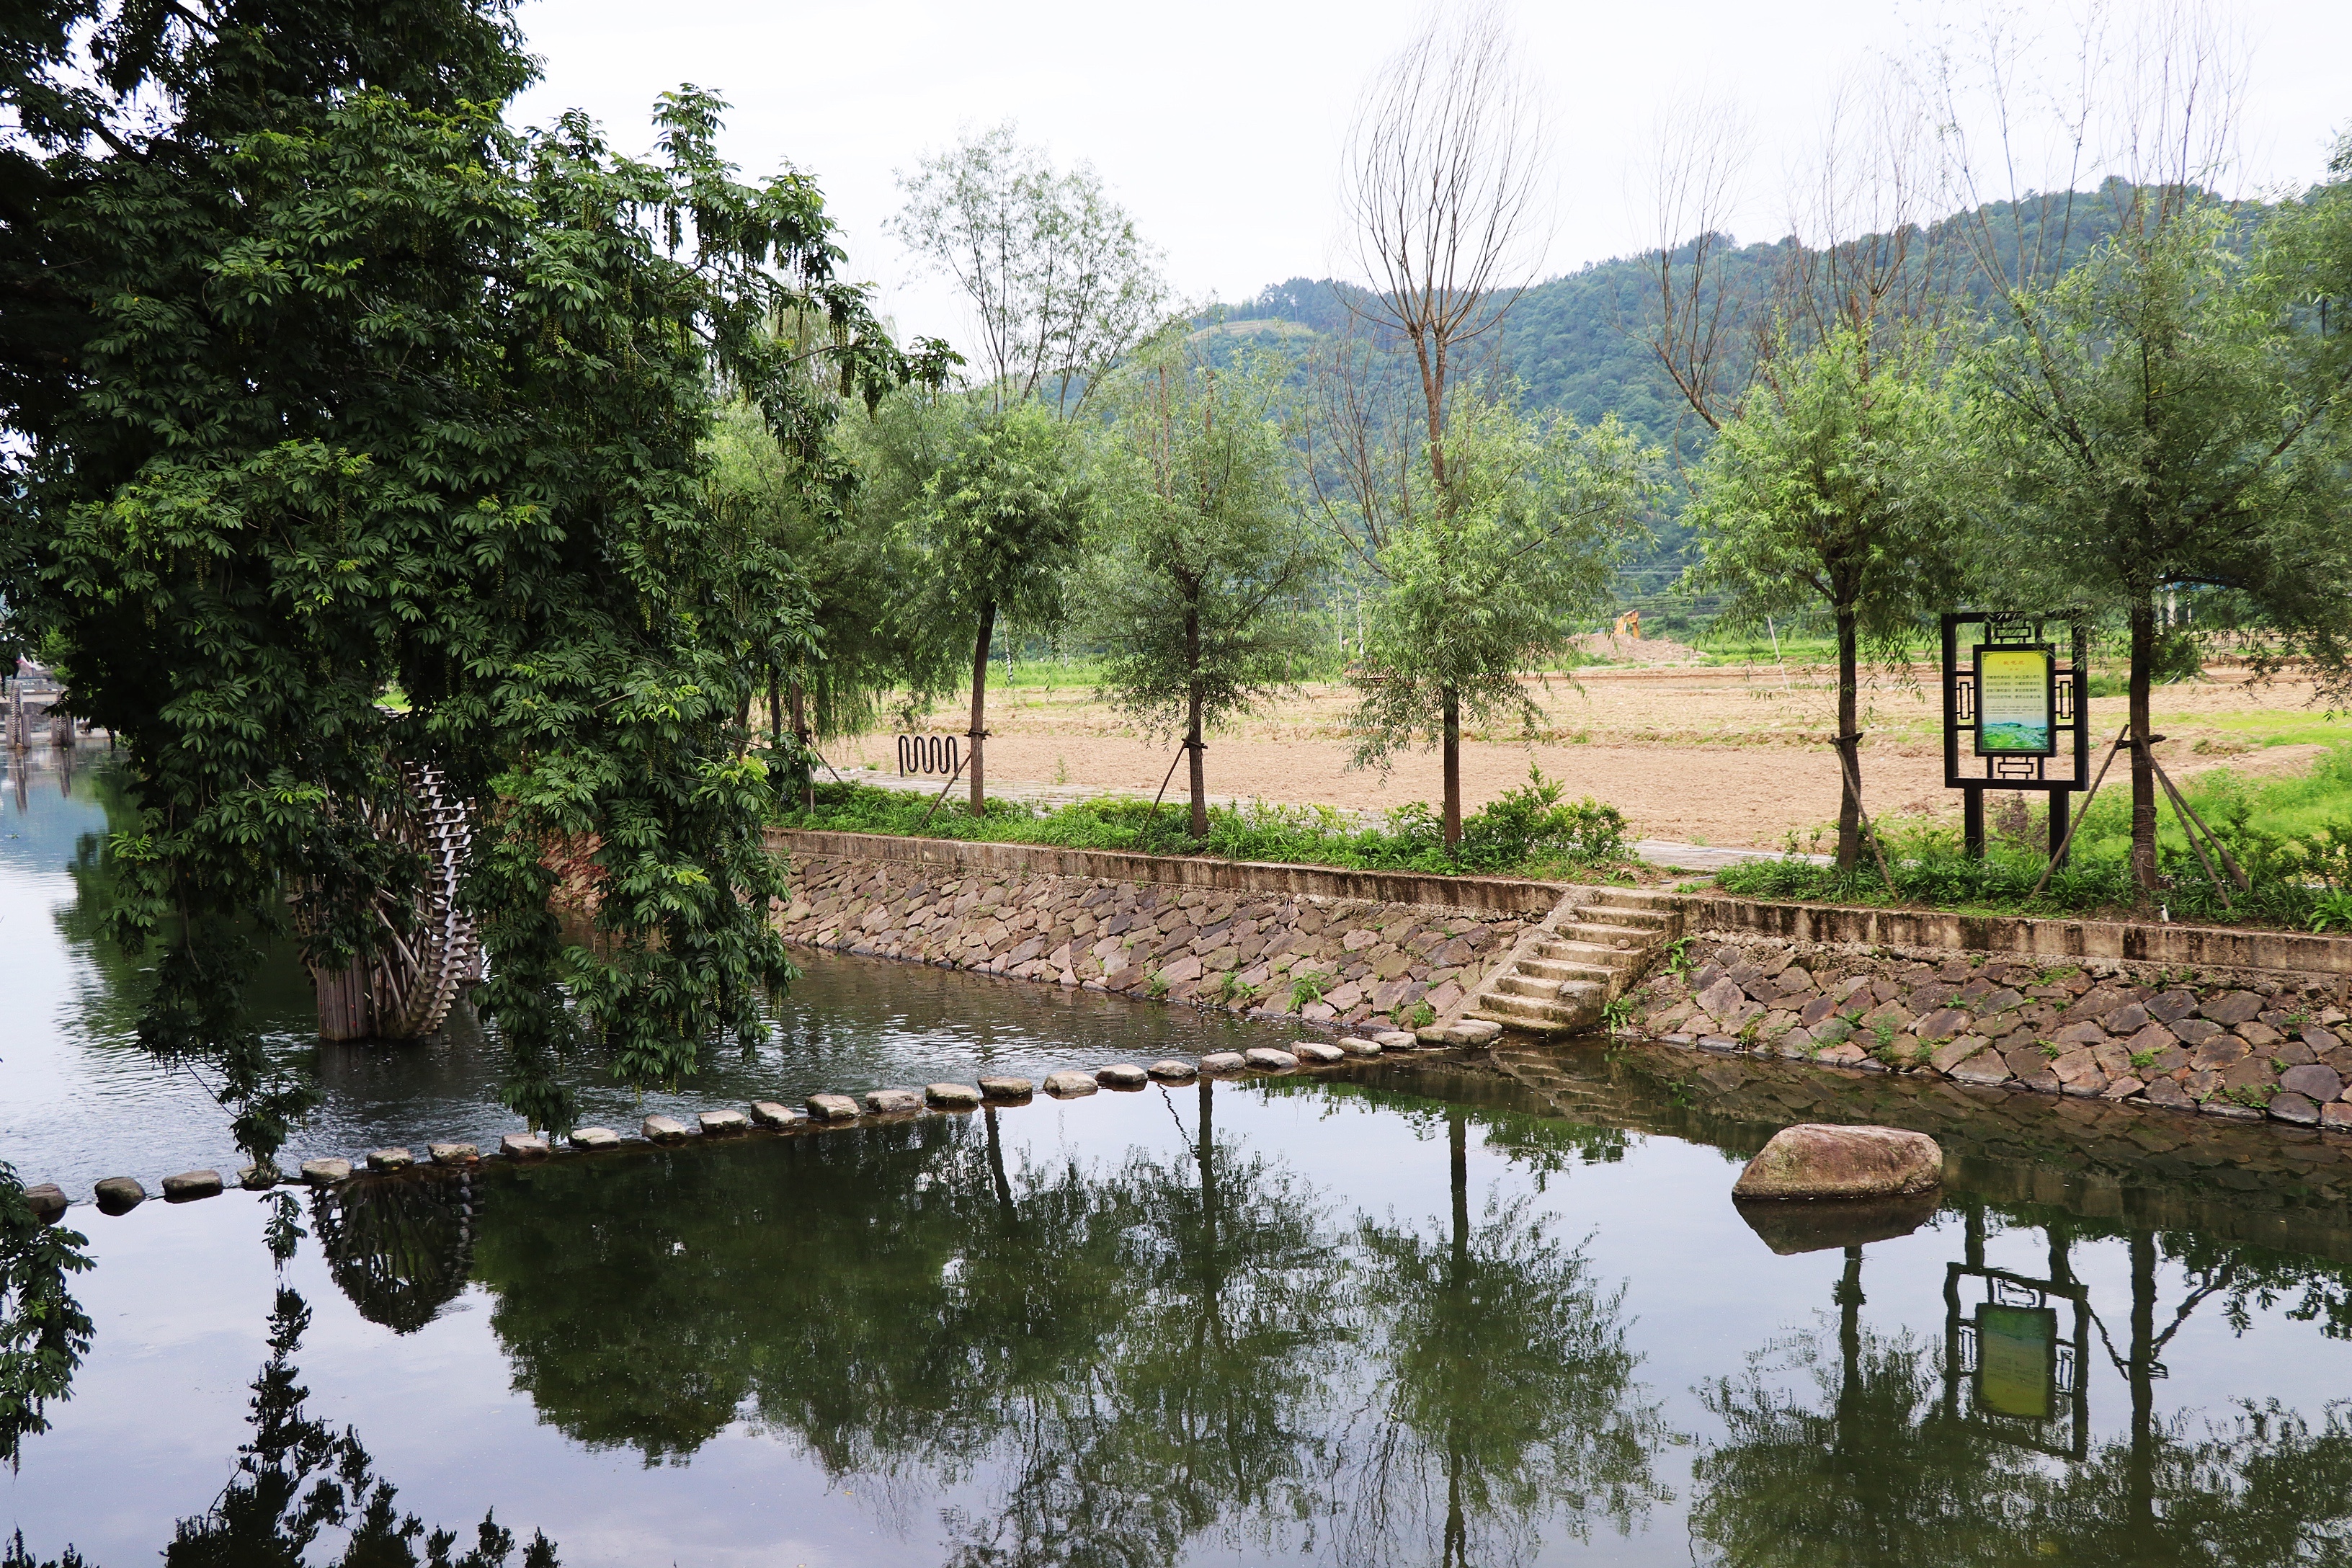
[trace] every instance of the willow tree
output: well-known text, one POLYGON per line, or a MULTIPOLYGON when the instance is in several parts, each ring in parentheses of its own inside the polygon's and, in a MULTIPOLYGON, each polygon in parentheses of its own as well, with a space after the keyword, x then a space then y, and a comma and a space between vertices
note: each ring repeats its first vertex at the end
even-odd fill
POLYGON ((1286 436, 1275 417, 1280 372, 1272 363, 1248 361, 1224 371, 1191 361, 1181 341, 1166 341, 1109 389, 1099 460, 1098 527, 1076 594, 1078 624, 1104 649, 1103 691, 1153 733, 1181 733, 1189 762, 1192 835, 1208 836, 1204 734, 1295 679, 1311 653, 1313 634, 1301 605, 1328 553, 1289 491, 1286 436))
POLYGON ((2347 399, 2352 399, 2352 178, 2339 181, 2267 221, 2250 255, 2227 244, 2234 216, 2191 189, 2137 191, 2120 232, 2049 285, 2008 293, 1989 339, 1969 362, 1976 433, 2004 503, 2000 521, 2020 593, 2078 600, 2119 616, 2128 628, 2133 876, 2147 898, 2159 887, 2150 689, 2165 649, 2158 599, 2179 588, 2219 590, 2218 606, 2244 625, 2268 660, 2303 655, 2329 691, 2352 690, 2352 646, 2345 608, 2352 599, 2352 536, 2346 533, 2347 399))
POLYGON ((59 659, 72 709, 121 741, 143 815, 117 842, 116 935, 166 946, 142 1037, 153 1049, 218 1066, 241 1144, 266 1162, 310 1092, 274 1067, 236 1008, 251 926, 282 923, 289 885, 301 888, 306 957, 334 970, 391 939, 376 911, 405 910, 420 865, 371 826, 409 806, 400 764, 436 765, 477 816, 464 895, 490 958, 482 998, 511 1054, 506 1100, 539 1125, 569 1122, 551 1058, 586 1031, 625 1080, 664 1080, 691 1071, 707 1039, 763 1029, 763 1003, 793 973, 762 910, 785 889, 760 834, 774 798, 763 764, 741 755, 735 726, 752 674, 709 624, 721 588, 702 475, 719 380, 750 397, 822 505, 838 505, 855 478, 824 441, 835 412, 769 324, 798 311, 831 324, 817 359, 853 384, 898 381, 909 368, 836 268, 841 250, 817 187, 794 173, 749 185, 715 154, 720 102, 690 88, 662 100, 653 159, 617 158, 581 116, 525 135, 500 114, 534 72, 503 3, 398 3, 354 14, 306 0, 259 0, 219 27, 183 7, 128 6, 93 19, 98 79, 58 64, 0 257, 11 299, 4 381, 13 430, 0 496, 0 591, 8 651, 34 640, 59 659), (594 839, 602 888, 593 932, 568 938, 554 913, 548 844, 594 839))
POLYGON ((1860 847, 1860 664, 1867 648, 1897 661, 1924 613, 1950 601, 1967 555, 1944 479, 1954 445, 1954 408, 1937 381, 1936 344, 1927 333, 1838 328, 1810 349, 1795 350, 1784 337, 1765 368, 1768 394, 1748 398, 1723 426, 1695 477, 1689 511, 1697 557, 1682 580, 1690 592, 1721 595, 1725 625, 1760 627, 1769 619, 1825 613, 1834 630, 1838 660, 1837 720, 1842 773, 1837 864, 1851 873, 1860 847))

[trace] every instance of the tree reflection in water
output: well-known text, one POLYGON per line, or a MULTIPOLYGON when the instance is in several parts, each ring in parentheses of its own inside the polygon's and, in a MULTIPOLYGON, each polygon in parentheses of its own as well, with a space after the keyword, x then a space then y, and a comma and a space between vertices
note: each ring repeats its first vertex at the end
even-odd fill
POLYGON ((976 1483, 991 1501, 945 1510, 950 1562, 960 1566, 1169 1562, 1206 1539, 1249 1558, 1297 1549, 1369 1563, 1527 1549, 1537 1513, 1628 1522, 1656 1496, 1646 1459, 1664 1434, 1634 1383, 1616 1300, 1520 1205, 1495 1205, 1473 1230, 1460 1158, 1456 1233, 1433 1240, 1391 1225, 1337 1222, 1296 1173, 1216 1133, 1216 1090, 1202 1085, 1192 1109, 1159 1090, 1182 1138, 1179 1152, 1088 1166, 1071 1155, 1009 1160, 992 1117, 934 1118, 857 1132, 531 1168, 484 1211, 476 1270, 498 1299, 491 1322, 541 1415, 583 1443, 634 1447, 649 1464, 680 1460, 737 1417, 802 1445, 834 1477, 900 1497, 976 1483), (1407 1481, 1427 1479, 1448 1500, 1432 1512, 1398 1505, 1407 1481))
POLYGON ((312 1197, 312 1219, 335 1282, 366 1320, 404 1334, 419 1330, 466 1289, 471 1268, 474 1207, 471 1174, 461 1168, 426 1167, 387 1179, 373 1179, 318 1189, 312 1197))
MULTIPOLYGON (((2200 1243, 2175 1250, 2184 1286, 2168 1316, 2158 1298, 2158 1236, 2127 1231, 2132 1282, 2128 1330, 2119 1338, 2093 1312, 2100 1345, 2130 1394, 2126 1433, 2054 1457, 2000 1423, 1974 1420, 1929 1344, 1907 1333, 1883 1338, 1862 1326, 1862 1249, 1851 1248, 1833 1300, 1839 1314, 1834 1359, 1821 1331, 1799 1331, 1753 1358, 1748 1372, 1699 1391, 1725 1430, 1695 1462, 1690 1527, 1696 1558, 1732 1568, 2006 1564, 2035 1560, 2098 1568, 2274 1568, 2352 1561, 2352 1426, 2340 1402, 2313 1419, 2275 1404, 2245 1402, 2221 1419, 2157 1418, 2153 1400, 2164 1348, 2199 1309, 2218 1299, 2242 1327, 2247 1300, 2303 1295, 2297 1315, 2326 1317, 2332 1336, 2344 1337, 2345 1271, 2323 1263, 2200 1243), (1818 1401, 1776 1389, 1775 1375, 1793 1372, 1811 1378, 1818 1401)), ((2079 1221, 2060 1213, 2018 1216, 2045 1231, 2052 1282, 2067 1285, 2079 1221)), ((1969 1265, 1981 1267, 1986 1208, 1966 1205, 1969 1265)))

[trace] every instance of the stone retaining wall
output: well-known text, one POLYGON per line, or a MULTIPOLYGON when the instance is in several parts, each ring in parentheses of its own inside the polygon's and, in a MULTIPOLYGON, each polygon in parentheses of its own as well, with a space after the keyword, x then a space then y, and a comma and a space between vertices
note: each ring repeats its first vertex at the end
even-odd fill
POLYGON ((1013 877, 1039 874, 1218 891, 1433 907, 1489 914, 1543 915, 1557 908, 1566 889, 1558 884, 1519 879, 1438 875, 1402 871, 1371 871, 1297 864, 1231 861, 1213 858, 1159 856, 1043 846, 770 828, 769 847, 800 858, 845 858, 1013 877))
POLYGON ((2126 964, 2100 960, 2042 966, 1985 953, 1867 955, 1849 947, 1766 939, 1717 946, 1693 973, 1657 974, 1642 988, 1635 1032, 1667 1044, 1947 1078, 1961 1084, 2148 1104, 2234 1120, 2274 1121, 2352 1131, 2352 1100, 2344 1096, 2352 1073, 2352 985, 2340 977, 2126 964))
POLYGON ((1685 896, 1686 929, 1721 931, 1738 938, 1767 936, 1801 942, 1878 945, 2020 955, 2044 961, 2098 959, 2192 968, 2256 969, 2352 977, 2352 938, 2281 931, 2150 922, 2084 921, 1968 915, 1939 911, 1780 902, 1702 893, 1685 896))
MULTIPOLYGON (((1429 883, 1449 891, 1474 880, 1330 872, 1318 868, 1173 861, 1266 875, 1274 888, 1193 887, 1177 881, 1061 873, 1036 868, 1035 860, 1062 853, 1030 847, 792 834, 793 899, 778 921, 789 942, 1075 986, 1118 991, 1330 1026, 1426 1025, 1457 1012, 1528 927, 1549 914, 1570 890, 1541 883, 1505 884, 1545 892, 1541 910, 1501 910, 1285 889, 1288 874, 1303 870, 1425 891, 1429 883), (869 858, 862 850, 873 843, 959 848, 962 857, 869 858), (815 852, 808 840, 855 839, 856 856, 815 852), (1029 850, 1006 869, 992 851, 1029 850)), ((1147 862, 1146 870, 1171 864, 1158 857, 1088 855, 1086 861, 1147 862)))

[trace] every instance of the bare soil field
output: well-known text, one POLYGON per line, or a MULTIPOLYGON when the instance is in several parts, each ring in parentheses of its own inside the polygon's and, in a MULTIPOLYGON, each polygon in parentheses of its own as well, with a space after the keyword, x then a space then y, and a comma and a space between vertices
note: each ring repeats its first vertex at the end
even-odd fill
MULTIPOLYGON (((1579 795, 1591 795, 1625 811, 1638 837, 1774 848, 1833 819, 1838 801, 1838 765, 1826 742, 1836 728, 1830 670, 1765 666, 1722 668, 1608 668, 1530 679, 1528 689, 1548 717, 1531 739, 1503 729, 1465 740, 1465 811, 1527 780, 1530 763, 1579 795)), ((1210 738, 1208 785, 1215 795, 1371 811, 1440 798, 1440 772, 1434 751, 1401 755, 1387 773, 1348 766, 1353 748, 1345 720, 1354 699, 1344 685, 1314 686, 1210 738)), ((2226 675, 2163 688, 2156 703, 2164 765, 2178 779, 2224 765, 2244 777, 2276 777, 2305 771, 2334 743, 2352 741, 2352 718, 2330 720, 2308 683, 2284 679, 2260 687, 2226 675)), ((1127 791, 1155 791, 1175 754, 1171 737, 1150 736, 1088 690, 1025 687, 991 693, 990 779, 1127 791)), ((1863 763, 1865 803, 1874 814, 1958 816, 1959 793, 1942 788, 1939 694, 1929 671, 1911 687, 1881 676, 1868 689, 1863 763)), ((894 736, 879 732, 833 743, 828 759, 844 770, 868 764, 896 771, 894 736)), ((2122 696, 2092 700, 2094 754, 2121 728, 2126 703, 2122 696)), ((932 732, 963 729, 959 711, 943 708, 931 717, 932 732)))

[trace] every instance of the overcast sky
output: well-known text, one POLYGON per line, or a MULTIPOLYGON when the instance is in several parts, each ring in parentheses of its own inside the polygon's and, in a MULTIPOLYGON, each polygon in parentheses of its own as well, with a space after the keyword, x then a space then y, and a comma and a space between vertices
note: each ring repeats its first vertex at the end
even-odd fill
MULTIPOLYGON (((569 106, 587 110, 625 152, 647 150, 646 113, 656 93, 687 81, 717 90, 733 105, 722 150, 752 176, 792 163, 814 174, 846 231, 852 277, 873 282, 901 331, 966 338, 959 300, 881 232, 899 199, 894 174, 972 131, 1009 119, 1061 163, 1089 161, 1166 257, 1171 281, 1183 297, 1236 301, 1291 275, 1353 274, 1337 230, 1337 168, 1350 113, 1364 83, 1429 15, 1425 0, 1191 0, 1183 5, 698 0, 527 0, 520 19, 546 77, 516 108, 520 121, 541 124, 569 106)), ((1739 100, 1758 130, 1743 239, 1783 233, 1788 172, 1819 139, 1822 107, 1839 82, 1874 57, 1920 58, 1937 36, 1973 34, 1980 8, 1854 0, 1677 0, 1677 4, 1522 0, 1507 9, 1526 64, 1546 87, 1558 193, 1547 275, 1640 247, 1649 221, 1639 189, 1664 104, 1697 88, 1739 100)), ((2238 178, 2247 191, 2317 180, 2333 134, 2352 125, 2352 4, 2345 0, 2252 0, 2222 13, 2243 39, 2247 64, 2238 178)), ((2056 55, 2072 50, 2066 23, 2048 5, 2033 6, 2053 30, 2056 55)))

